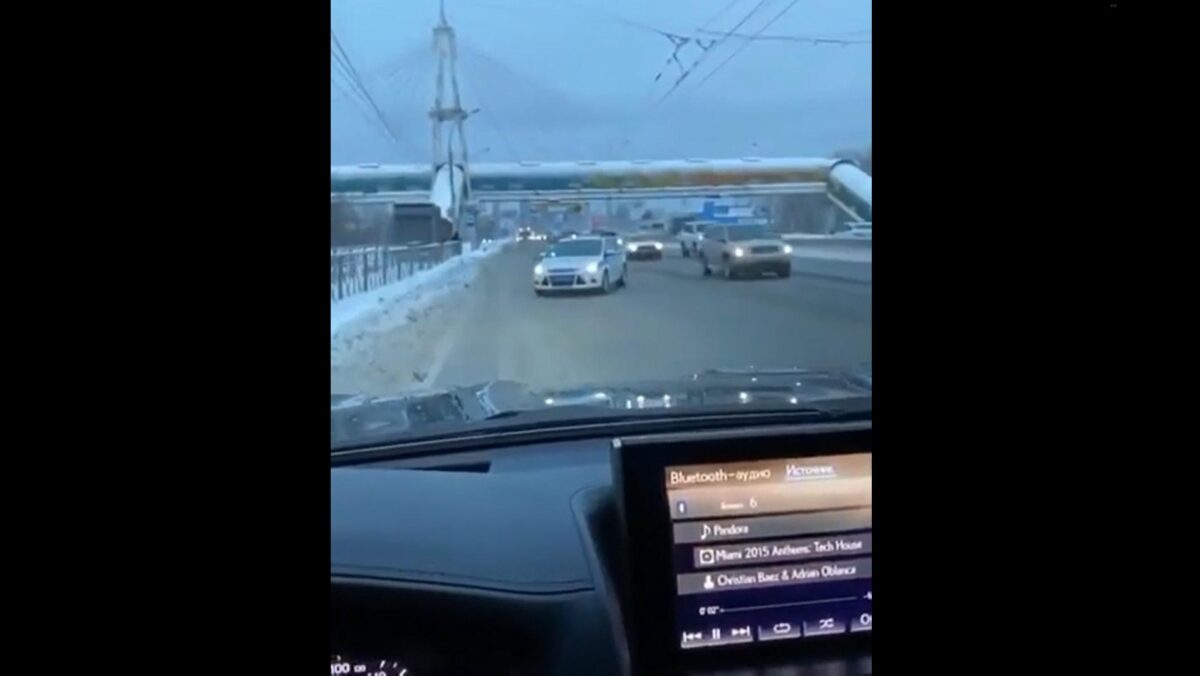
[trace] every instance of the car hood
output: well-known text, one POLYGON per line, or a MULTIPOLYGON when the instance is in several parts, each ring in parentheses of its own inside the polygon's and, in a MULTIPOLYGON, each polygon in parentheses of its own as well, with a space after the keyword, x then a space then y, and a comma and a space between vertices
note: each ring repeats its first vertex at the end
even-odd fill
POLYGON ((546 257, 539 262, 548 270, 553 269, 577 269, 585 267, 589 263, 600 262, 601 256, 557 256, 553 257, 546 257))
POLYGON ((537 391, 517 382, 500 380, 469 387, 385 397, 331 395, 331 444, 336 447, 416 434, 450 432, 461 424, 501 418, 510 413, 562 409, 563 419, 570 418, 572 412, 609 410, 680 409, 717 406, 787 407, 834 400, 870 398, 871 394, 870 365, 847 371, 819 371, 799 368, 765 369, 754 368, 711 370, 676 379, 601 384, 537 391))
POLYGON ((785 243, 782 239, 776 239, 767 238, 763 239, 757 239, 734 241, 730 241, 728 245, 746 248, 760 246, 776 246, 782 248, 785 243))

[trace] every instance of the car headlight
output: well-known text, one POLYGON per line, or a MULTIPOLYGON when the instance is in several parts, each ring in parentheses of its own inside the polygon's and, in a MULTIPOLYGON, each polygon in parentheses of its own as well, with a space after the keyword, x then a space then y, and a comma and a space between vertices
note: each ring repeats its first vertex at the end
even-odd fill
POLYGON ((743 257, 745 252, 744 251, 741 247, 735 247, 733 251, 733 255, 736 257, 743 257))
POLYGON ((637 248, 635 244, 631 243, 627 245, 627 250, 631 252, 635 252, 637 248))
POLYGON ((599 267, 597 262, 591 262, 587 264, 585 269, 587 273, 594 274, 598 272, 599 267))
POLYGON ((533 271, 535 275, 543 275, 545 272, 545 267, 540 263, 535 265, 533 271))
POLYGON ((656 250, 662 250, 663 246, 661 242, 654 242, 654 246, 656 250))
POLYGON ((786 243, 783 247, 783 252, 786 254, 791 254, 793 250, 792 246, 787 244, 786 243))

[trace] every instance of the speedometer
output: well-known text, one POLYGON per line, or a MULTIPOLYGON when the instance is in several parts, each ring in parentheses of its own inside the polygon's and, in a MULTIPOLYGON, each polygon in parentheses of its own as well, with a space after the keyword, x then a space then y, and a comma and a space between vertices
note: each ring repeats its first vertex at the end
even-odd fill
POLYGON ((396 661, 390 660, 384 660, 356 658, 350 659, 340 655, 332 655, 330 676, 417 676, 396 661))

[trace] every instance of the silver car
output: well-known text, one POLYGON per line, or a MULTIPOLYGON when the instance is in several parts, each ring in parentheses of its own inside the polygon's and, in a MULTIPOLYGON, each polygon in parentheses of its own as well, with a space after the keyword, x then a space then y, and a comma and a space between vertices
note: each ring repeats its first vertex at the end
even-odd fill
POLYGON ((699 247, 699 257, 704 275, 709 275, 716 271, 730 279, 741 275, 773 273, 781 277, 789 277, 791 272, 792 247, 763 225, 709 225, 705 232, 705 236, 699 247))

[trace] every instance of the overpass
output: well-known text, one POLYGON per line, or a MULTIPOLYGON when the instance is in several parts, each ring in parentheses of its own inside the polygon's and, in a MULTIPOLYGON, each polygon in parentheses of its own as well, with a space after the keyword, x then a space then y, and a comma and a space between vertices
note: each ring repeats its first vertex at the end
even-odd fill
POLYGON ((456 76, 456 35, 445 16, 444 3, 439 3, 439 22, 434 28, 433 45, 438 58, 434 102, 429 114, 433 133, 432 161, 427 165, 364 165, 331 167, 331 199, 426 206, 431 215, 438 214, 456 229, 467 206, 486 202, 534 199, 550 200, 679 198, 710 195, 737 196, 816 193, 826 195, 836 206, 857 221, 871 221, 871 178, 850 161, 824 158, 764 158, 538 162, 469 163, 463 123, 478 110, 464 110, 456 76), (446 74, 451 88, 446 92, 446 74))
POLYGON ((421 203, 438 205, 448 220, 455 221, 462 204, 530 199, 656 198, 700 196, 710 194, 734 196, 812 193, 825 194, 835 205, 857 220, 871 221, 871 178, 850 161, 821 158, 745 158, 737 159, 708 159, 489 163, 471 164, 467 175, 459 164, 442 164, 435 174, 428 165, 362 165, 331 168, 331 198, 366 202, 421 203))

